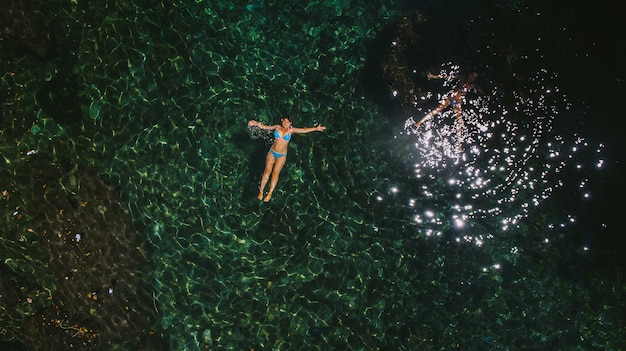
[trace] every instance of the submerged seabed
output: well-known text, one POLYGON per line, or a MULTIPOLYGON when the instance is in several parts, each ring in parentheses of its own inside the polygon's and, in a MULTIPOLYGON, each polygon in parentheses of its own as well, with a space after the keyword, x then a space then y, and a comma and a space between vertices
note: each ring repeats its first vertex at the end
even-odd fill
MULTIPOLYGON (((358 82, 367 54, 366 45, 403 12, 393 1, 338 1, 290 5, 271 1, 138 4, 122 2, 53 2, 49 9, 55 16, 59 55, 53 60, 3 58, 2 195, 3 220, 0 339, 5 347, 36 349, 154 349, 186 350, 225 349, 335 350, 404 349, 414 350, 623 349, 624 343, 621 275, 583 275, 576 271, 588 256, 583 245, 568 243, 568 216, 552 206, 533 212, 564 180, 556 173, 569 170, 567 148, 583 144, 576 136, 556 137, 563 145, 546 145, 541 123, 488 124, 473 113, 469 128, 502 128, 512 137, 503 141, 514 150, 500 156, 512 160, 514 169, 490 170, 488 184, 475 188, 475 173, 451 185, 448 180, 499 161, 492 153, 462 161, 442 157, 436 165, 418 160, 412 140, 424 141, 392 124, 362 92, 358 82), (268 142, 246 126, 248 118, 273 123, 284 113, 293 114, 297 126, 327 125, 327 132, 294 137, 287 164, 271 204, 262 204, 255 198, 268 142), (464 189, 469 200, 458 200, 464 189), (460 218, 463 229, 454 226, 460 218)), ((550 110, 533 108, 532 97, 523 96, 522 112, 550 110)), ((583 166, 597 161, 592 154, 583 166)))

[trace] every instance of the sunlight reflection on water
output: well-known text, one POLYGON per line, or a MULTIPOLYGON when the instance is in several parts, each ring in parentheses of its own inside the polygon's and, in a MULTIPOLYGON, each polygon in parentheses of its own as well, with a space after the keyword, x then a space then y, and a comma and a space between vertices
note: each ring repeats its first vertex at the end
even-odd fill
MULTIPOLYGON (((449 107, 416 129, 412 126, 419 117, 411 116, 406 120, 404 133, 415 136, 414 142, 415 150, 412 158, 416 181, 420 181, 419 196, 436 201, 442 197, 440 193, 442 185, 450 192, 444 198, 454 202, 444 211, 452 228, 463 229, 471 219, 484 218, 497 218, 502 231, 515 227, 565 182, 563 169, 571 162, 578 159, 577 153, 590 147, 584 137, 577 135, 570 136, 557 134, 552 127, 555 121, 571 109, 571 103, 555 84, 557 75, 542 69, 535 74, 522 91, 508 92, 509 98, 505 103, 505 92, 494 87, 489 96, 468 95, 463 110, 464 125, 463 152, 459 153, 456 148, 456 129, 454 125, 454 111, 449 107)), ((445 222, 440 215, 432 214, 432 210, 415 209, 414 220, 417 224, 433 227, 425 230, 427 236, 439 231, 434 227, 445 222)), ((582 180, 580 186, 585 198, 590 197, 589 190, 584 190, 586 182, 582 180)), ((444 64, 441 72, 459 69, 454 65, 444 64)), ((476 244, 482 243, 484 238, 473 238, 476 244)), ((602 160, 595 160, 595 164, 602 165, 602 160)), ((466 236, 460 241, 471 241, 466 236)))

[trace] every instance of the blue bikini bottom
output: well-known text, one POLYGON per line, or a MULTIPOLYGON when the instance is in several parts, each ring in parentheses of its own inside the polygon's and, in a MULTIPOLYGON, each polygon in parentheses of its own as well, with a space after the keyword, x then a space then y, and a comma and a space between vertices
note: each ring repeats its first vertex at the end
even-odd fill
POLYGON ((273 155, 275 159, 277 159, 284 156, 288 156, 287 155, 286 153, 280 153, 273 151, 275 150, 269 149, 269 152, 273 155))

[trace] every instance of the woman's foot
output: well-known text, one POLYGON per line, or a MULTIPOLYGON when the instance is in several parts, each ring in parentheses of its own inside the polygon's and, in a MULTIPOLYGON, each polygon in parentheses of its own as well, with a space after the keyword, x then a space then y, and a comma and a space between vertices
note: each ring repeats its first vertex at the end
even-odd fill
POLYGON ((263 198, 263 192, 261 192, 263 191, 259 192, 258 197, 257 195, 258 200, 262 200, 263 198))
POLYGON ((271 199, 272 194, 273 193, 269 192, 268 193, 265 197, 263 201, 266 203, 268 203, 271 199))

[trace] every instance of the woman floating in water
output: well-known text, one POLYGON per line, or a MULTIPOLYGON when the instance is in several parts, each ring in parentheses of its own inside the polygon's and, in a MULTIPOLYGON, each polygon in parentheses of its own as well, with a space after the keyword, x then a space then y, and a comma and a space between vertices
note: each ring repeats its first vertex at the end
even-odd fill
POLYGON ((267 153, 265 167, 261 180, 260 191, 257 198, 265 202, 269 202, 278 181, 280 173, 286 161, 287 151, 292 134, 303 134, 317 131, 322 132, 327 128, 321 125, 308 128, 297 128, 292 126, 292 120, 290 116, 286 116, 281 119, 281 124, 269 126, 254 120, 248 121, 248 126, 252 126, 267 130, 274 130, 274 141, 267 153), (271 173, 271 181, 268 193, 263 197, 265 188, 270 177, 271 173))
MULTIPOLYGON (((463 134, 462 135, 463 129, 462 106, 465 96, 470 90, 475 89, 474 83, 478 77, 478 73, 474 72, 460 79, 457 85, 438 106, 419 121, 415 123, 415 127, 419 127, 421 124, 430 119, 436 114, 440 112, 448 106, 452 106, 456 114, 457 141, 459 150, 462 150, 463 134)), ((428 79, 439 79, 446 78, 446 76, 439 75, 435 75, 428 73, 428 79)))

